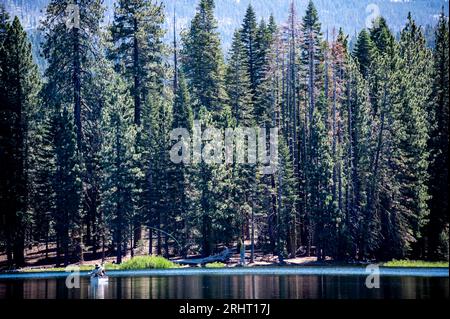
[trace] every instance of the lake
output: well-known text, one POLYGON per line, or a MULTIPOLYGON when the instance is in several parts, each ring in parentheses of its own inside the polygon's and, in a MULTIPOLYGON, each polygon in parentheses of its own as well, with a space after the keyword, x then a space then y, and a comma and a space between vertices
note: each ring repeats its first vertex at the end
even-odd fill
POLYGON ((380 288, 366 288, 366 278, 368 274, 363 267, 276 267, 270 268, 255 268, 225 269, 202 269, 194 268, 170 270, 130 271, 108 271, 109 279, 108 284, 92 285, 86 272, 81 274, 79 289, 67 289, 66 284, 67 273, 44 273, 0 274, 0 299, 150 299, 270 299, 274 298, 281 299, 422 299, 449 298, 449 274, 447 268, 380 268, 380 288))

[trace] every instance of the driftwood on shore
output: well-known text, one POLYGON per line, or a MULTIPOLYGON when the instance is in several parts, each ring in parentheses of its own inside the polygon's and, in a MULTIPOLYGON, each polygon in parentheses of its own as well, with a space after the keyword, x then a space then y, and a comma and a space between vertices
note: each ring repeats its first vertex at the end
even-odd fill
POLYGON ((204 258, 187 259, 173 260, 173 262, 178 264, 185 265, 204 265, 208 263, 219 262, 225 262, 229 260, 232 254, 232 252, 230 249, 226 248, 225 250, 218 254, 209 256, 204 258))

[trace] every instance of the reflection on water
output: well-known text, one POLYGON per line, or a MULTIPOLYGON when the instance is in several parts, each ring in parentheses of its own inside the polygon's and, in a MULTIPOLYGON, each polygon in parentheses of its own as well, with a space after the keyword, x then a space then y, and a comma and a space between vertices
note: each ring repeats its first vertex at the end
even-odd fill
POLYGON ((390 299, 395 298, 407 299, 424 298, 449 298, 449 277, 439 277, 381 277, 380 289, 366 289, 364 276, 296 275, 198 275, 194 276, 165 276, 143 277, 110 277, 108 284, 92 286, 88 278, 81 278, 81 289, 66 289, 64 278, 52 279, 41 279, 11 280, 0 281, 0 298, 67 299, 179 299, 221 298, 264 299, 276 298, 291 299, 316 299, 320 298, 337 299, 382 298, 390 299))

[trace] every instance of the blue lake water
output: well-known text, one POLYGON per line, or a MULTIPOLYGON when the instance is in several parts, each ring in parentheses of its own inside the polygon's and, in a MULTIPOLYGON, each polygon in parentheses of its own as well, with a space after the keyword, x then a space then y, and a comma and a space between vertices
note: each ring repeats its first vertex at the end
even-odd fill
POLYGON ((186 269, 137 271, 108 271, 109 283, 97 285, 91 283, 87 273, 80 273, 80 288, 68 289, 65 282, 68 273, 60 272, 13 274, 0 274, 0 299, 10 298, 19 299, 182 299, 218 298, 243 299, 268 299, 273 298, 294 299, 412 299, 449 298, 449 271, 445 268, 380 268, 380 287, 369 289, 366 285, 366 279, 369 274, 363 267, 264 267, 259 268, 213 269, 190 268, 186 269))

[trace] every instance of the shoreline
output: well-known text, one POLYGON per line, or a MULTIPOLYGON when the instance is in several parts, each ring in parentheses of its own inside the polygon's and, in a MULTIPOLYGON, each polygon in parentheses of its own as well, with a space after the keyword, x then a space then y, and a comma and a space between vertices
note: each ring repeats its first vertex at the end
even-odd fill
MULTIPOLYGON (((371 273, 361 266, 309 266, 305 267, 301 266, 263 266, 259 267, 197 268, 189 267, 185 268, 157 269, 121 270, 111 270, 107 272, 108 277, 121 277, 158 276, 179 276, 202 275, 216 275, 220 276, 235 275, 321 275, 348 276, 366 276, 371 273)), ((449 277, 448 269, 441 267, 388 267, 380 266, 379 270, 381 276, 429 277, 440 277, 444 278, 449 277)), ((71 272, 65 271, 33 272, 0 272, 0 280, 65 278, 71 272)), ((89 277, 89 271, 80 271, 80 277, 89 277)))
MULTIPOLYGON (((301 268, 306 269, 316 268, 321 269, 339 268, 348 269, 363 269, 370 264, 378 265, 382 269, 437 269, 441 270, 444 269, 449 270, 449 265, 437 265, 419 266, 409 265, 401 266, 391 265, 385 262, 362 263, 350 263, 327 261, 316 261, 290 262, 287 259, 285 264, 281 265, 277 263, 256 263, 243 266, 233 263, 226 264, 222 267, 215 267, 211 268, 198 265, 196 266, 181 266, 174 268, 165 268, 157 269, 153 268, 141 269, 122 269, 112 268, 108 269, 108 264, 106 267, 107 272, 128 272, 151 271, 185 271, 189 272, 194 271, 236 271, 246 269, 245 271, 253 270, 257 272, 261 269, 297 269, 301 268)), ((15 270, 0 270, 0 276, 6 274, 29 274, 52 273, 68 273, 71 267, 80 267, 80 273, 87 273, 91 271, 93 267, 89 264, 72 264, 65 267, 35 267, 31 266, 22 268, 15 270)))

